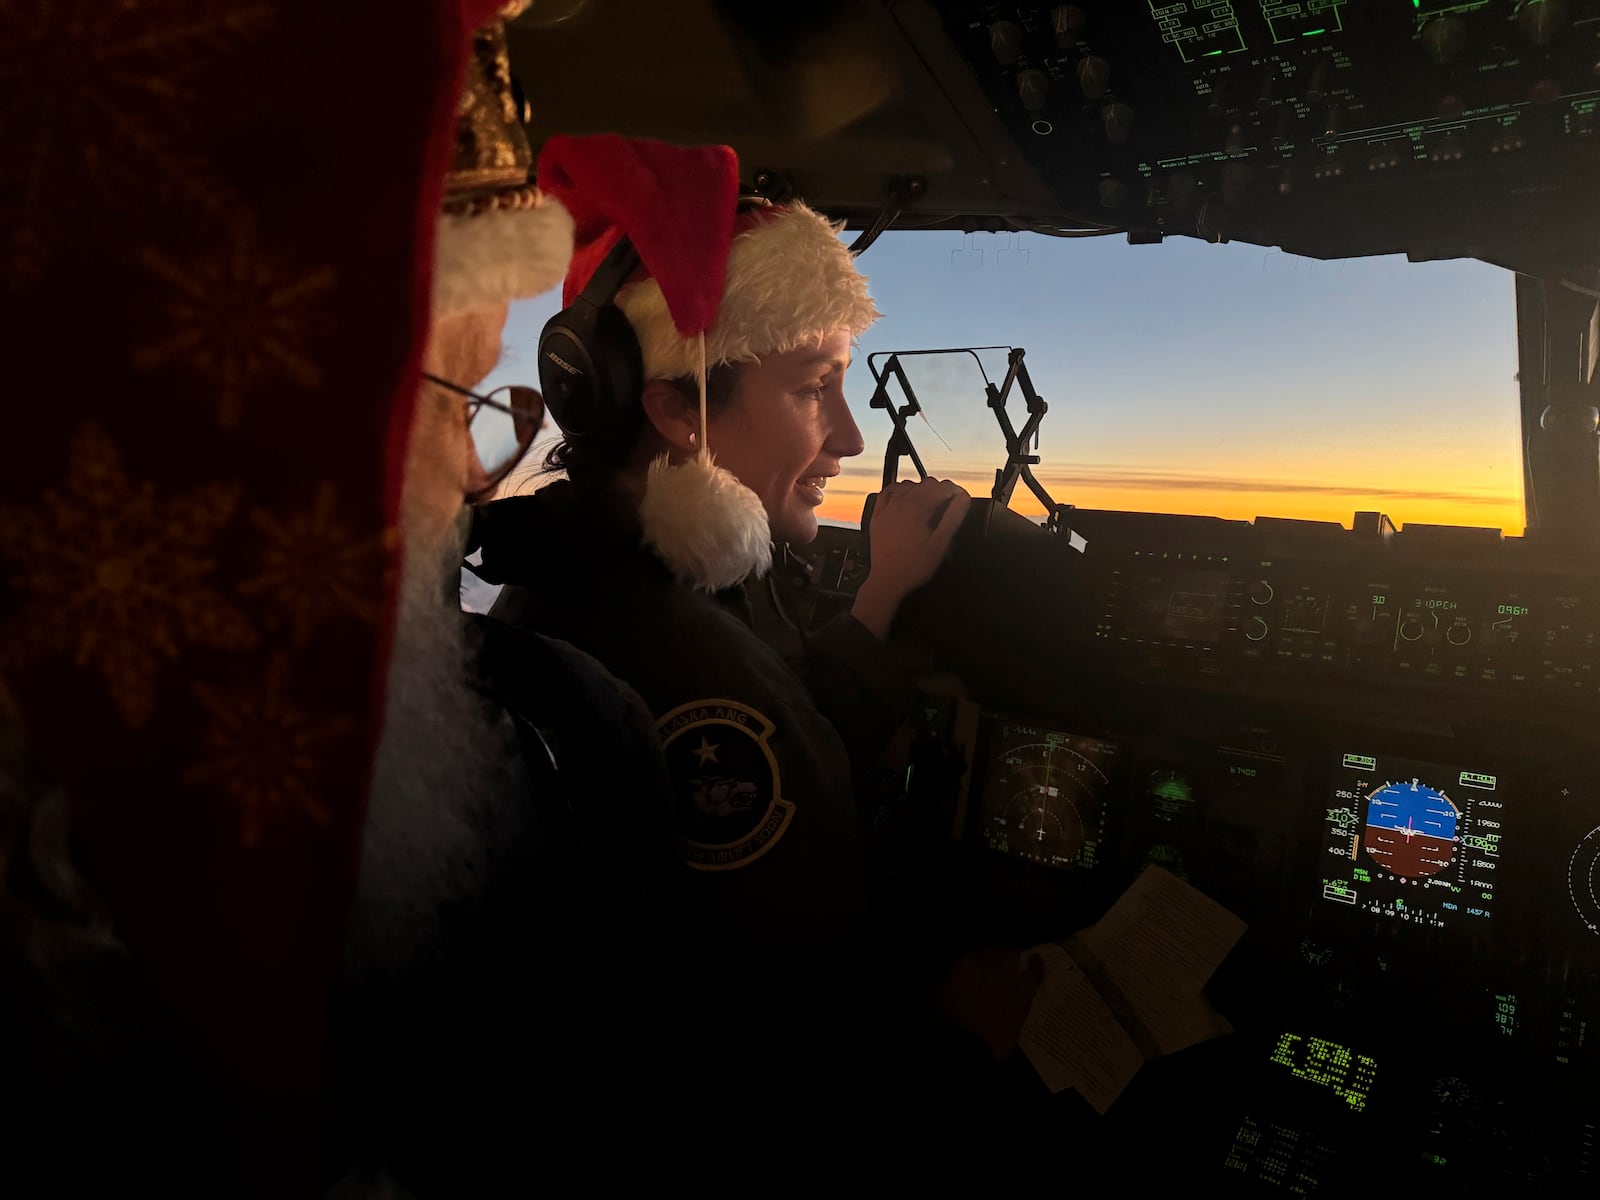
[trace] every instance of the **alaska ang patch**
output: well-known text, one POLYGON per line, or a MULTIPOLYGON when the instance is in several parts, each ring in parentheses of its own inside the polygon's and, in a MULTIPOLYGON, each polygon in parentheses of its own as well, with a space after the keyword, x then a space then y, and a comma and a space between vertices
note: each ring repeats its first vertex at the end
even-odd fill
POLYGON ((680 706, 659 719, 658 725, 670 775, 677 789, 690 867, 703 870, 726 870, 744 866, 766 853, 781 837, 793 816, 793 805, 782 798, 779 767, 768 742, 775 725, 757 711, 734 701, 709 699, 680 706))

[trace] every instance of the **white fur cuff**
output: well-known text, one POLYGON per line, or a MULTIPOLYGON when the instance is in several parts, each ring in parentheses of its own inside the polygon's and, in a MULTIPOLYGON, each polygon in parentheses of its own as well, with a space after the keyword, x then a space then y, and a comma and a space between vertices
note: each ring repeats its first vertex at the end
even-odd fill
POLYGON ((433 296, 434 314, 442 315, 538 295, 560 284, 573 254, 574 220, 562 205, 545 196, 535 207, 500 209, 475 214, 443 215, 438 223, 433 296))

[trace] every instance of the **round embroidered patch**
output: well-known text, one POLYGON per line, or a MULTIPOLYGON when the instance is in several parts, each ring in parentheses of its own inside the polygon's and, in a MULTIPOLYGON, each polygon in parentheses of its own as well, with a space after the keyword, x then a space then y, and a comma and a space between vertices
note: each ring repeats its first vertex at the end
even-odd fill
POLYGON ((679 706, 657 721, 670 775, 677 789, 690 866, 702 870, 729 870, 751 863, 776 844, 791 820, 794 805, 782 799, 778 763, 767 741, 775 726, 757 711, 734 701, 710 699, 679 706))

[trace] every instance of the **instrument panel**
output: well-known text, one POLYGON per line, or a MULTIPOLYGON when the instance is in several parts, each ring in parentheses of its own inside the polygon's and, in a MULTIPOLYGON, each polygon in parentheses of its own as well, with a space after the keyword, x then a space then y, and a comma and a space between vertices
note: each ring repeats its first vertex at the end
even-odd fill
POLYGON ((1391 252, 1428 256, 1502 257, 1514 246, 1541 259, 1586 241, 1576 230, 1593 223, 1600 89, 1600 0, 1129 0, 1117 3, 1014 5, 944 0, 937 5, 948 35, 1019 149, 1068 211, 1089 220, 1222 240, 1235 238, 1322 257, 1391 252))
MULTIPOLYGON (((949 571, 904 611, 897 641, 909 662, 941 667, 961 680, 928 708, 919 743, 967 765, 938 816, 955 854, 926 892, 963 915, 967 936, 1027 945, 1056 940, 1095 921, 1147 863, 1161 864, 1246 920, 1248 931, 1207 989, 1234 1032, 1147 1066, 1103 1119, 1065 1093, 1007 1114, 1020 1136, 1089 1138, 1108 1158, 1103 1181, 1167 1183, 1219 1182, 1233 1194, 1272 1196, 1424 1189, 1457 1196, 1591 1196, 1600 1177, 1600 769, 1594 755, 1596 625, 1600 623, 1600 574, 1493 531, 1356 528, 1264 519, 1251 522, 1073 510, 1081 552, 1060 535, 1004 528, 1004 552, 964 533, 949 571), (1168 1153, 1154 1162, 1141 1149, 1158 1128, 1168 1153)), ((862 548, 856 531, 829 529, 810 551, 813 570, 797 578, 790 611, 820 620, 846 605, 862 548)))
POLYGON ((1460 531, 1459 546, 1442 546, 1425 531, 1397 534, 1387 543, 1369 542, 1337 527, 1287 531, 1237 522, 1207 550, 1174 549, 1169 539, 1185 519, 1171 518, 1176 527, 1164 534, 1151 525, 1127 543, 1110 534, 1111 545, 1090 554, 1099 608, 1094 633, 1117 657, 1148 673, 1209 674, 1247 682, 1289 674, 1352 686, 1413 684, 1455 697, 1527 696, 1584 703, 1596 698, 1600 652, 1600 574, 1564 560, 1544 558, 1520 540, 1473 536, 1494 531, 1460 531))
POLYGON ((1054 726, 985 712, 967 814, 971 903, 988 933, 1027 946, 1090 923, 1147 862, 1162 865, 1249 921, 1248 934, 1207 989, 1234 1032, 1147 1069, 1104 1119, 1091 1119, 1068 1102, 1017 1118, 1051 1130, 1058 1118, 1111 1153, 1131 1152, 1156 1128, 1173 1156, 1171 1183, 1211 1179, 1256 1195, 1321 1195, 1381 1179, 1388 1189, 1435 1187, 1452 1196, 1582 1196, 1594 1194, 1600 1126, 1600 796, 1580 742, 1552 741, 1542 762, 1473 736, 1420 735, 1350 723, 1333 727, 1214 698, 1203 715, 1174 706, 1149 727, 1113 732, 1086 706, 1063 702, 1054 726))

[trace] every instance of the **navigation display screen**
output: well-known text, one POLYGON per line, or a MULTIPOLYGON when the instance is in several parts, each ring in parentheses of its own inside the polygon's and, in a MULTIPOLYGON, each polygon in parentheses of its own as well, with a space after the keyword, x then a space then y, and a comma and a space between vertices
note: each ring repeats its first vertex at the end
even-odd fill
POLYGON ((1126 754, 1123 745, 1093 737, 1067 733, 993 716, 989 719, 988 766, 978 808, 978 835, 991 850, 1051 868, 1078 871, 1093 869, 1104 857, 1108 808, 1119 795, 1117 783, 1126 754))
POLYGON ((1355 751, 1342 753, 1335 765, 1333 792, 1324 819, 1321 892, 1322 902, 1434 928, 1462 928, 1493 918, 1507 800, 1495 773, 1355 751))

